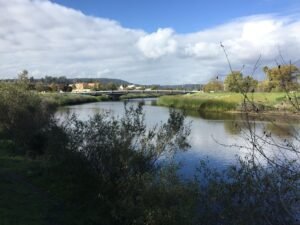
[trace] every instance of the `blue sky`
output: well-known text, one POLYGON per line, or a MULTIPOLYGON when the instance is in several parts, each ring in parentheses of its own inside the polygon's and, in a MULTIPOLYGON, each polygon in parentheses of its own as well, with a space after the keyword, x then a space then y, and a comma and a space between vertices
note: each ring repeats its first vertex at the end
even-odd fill
POLYGON ((271 13, 288 14, 293 13, 300 9, 300 0, 87 0, 54 0, 52 1, 66 6, 80 10, 86 14, 101 17, 112 19, 120 22, 123 26, 131 28, 143 29, 149 32, 155 31, 160 27, 171 27, 178 32, 183 33, 195 32, 207 28, 222 24, 236 18, 260 14, 267 14, 271 13))
POLYGON ((144 84, 166 84, 205 83, 217 76, 222 77, 229 73, 227 61, 220 46, 220 41, 226 47, 233 69, 238 70, 243 67, 243 74, 248 75, 252 72, 254 64, 261 54, 260 65, 253 78, 264 79, 263 66, 276 66, 276 60, 280 62, 279 49, 286 61, 292 60, 300 62, 300 0, 294 0, 209 0, 199 1, 193 0, 176 1, 164 0, 38 0, 0 0, 0 78, 15 78, 19 72, 25 69, 33 76, 42 77, 46 75, 74 77, 103 77, 123 79, 133 83, 144 84))

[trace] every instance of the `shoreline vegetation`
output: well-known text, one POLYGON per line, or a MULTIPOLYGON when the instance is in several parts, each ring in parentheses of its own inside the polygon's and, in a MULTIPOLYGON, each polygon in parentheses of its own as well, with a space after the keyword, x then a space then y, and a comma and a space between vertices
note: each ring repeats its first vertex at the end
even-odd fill
POLYGON ((294 113, 292 105, 291 105, 287 96, 285 92, 263 93, 257 93, 249 94, 249 98, 253 99, 255 106, 255 110, 252 110, 252 106, 244 106, 243 103, 243 95, 238 93, 222 92, 224 93, 202 93, 182 95, 170 96, 163 96, 158 98, 157 103, 158 106, 163 106, 181 109, 197 111, 201 113, 229 113, 231 114, 244 112, 246 110, 250 113, 253 111, 253 114, 258 113, 255 111, 265 114, 282 114, 287 113, 292 115, 294 113), (248 107, 250 110, 244 109, 248 107))
MULTIPOLYGON (((194 113, 201 113, 206 115, 213 113, 225 113, 231 115, 244 113, 246 109, 242 107, 243 96, 238 93, 202 93, 182 95, 170 95, 172 96, 156 94, 130 94, 121 96, 119 101, 142 98, 157 98, 156 106, 161 106, 187 110, 194 113)), ((298 118, 300 115, 294 112, 285 92, 277 92, 275 93, 255 93, 251 95, 259 111, 259 116, 269 116, 267 117, 277 116, 281 117, 286 116, 298 118)), ((106 101, 113 101, 110 97, 105 95, 99 96, 83 95, 68 93, 45 93, 40 95, 43 100, 54 107, 59 107, 63 106, 83 104, 106 101)), ((256 116, 257 112, 255 111, 250 111, 248 115, 256 116)))
POLYGON ((42 100, 46 101, 49 104, 55 107, 56 107, 81 104, 97 102, 101 101, 105 101, 109 100, 108 96, 97 96, 83 95, 67 93, 43 93, 45 94, 40 94, 42 100))
MULTIPOLYGON (((66 93, 40 93, 41 98, 49 104, 55 107, 58 107, 72 105, 76 105, 89 103, 105 101, 113 101, 112 98, 106 95, 96 96, 78 94, 66 93)), ((162 96, 159 94, 129 94, 120 97, 120 100, 125 100, 137 98, 156 98, 162 96)))
MULTIPOLYGON (((189 180, 183 179, 178 173, 180 166, 174 159, 176 153, 189 150, 190 124, 186 122, 184 113, 170 109, 168 121, 150 128, 146 126, 142 103, 135 107, 126 105, 124 116, 119 119, 107 114, 97 114, 85 121, 80 121, 75 114, 61 123, 54 118, 55 105, 77 104, 81 102, 99 100, 92 96, 78 97, 75 101, 72 95, 48 94, 42 95, 28 89, 26 83, 21 82, 14 84, 0 82, 0 225, 34 225, 45 224, 84 225, 88 224, 107 225, 121 224, 128 225, 157 225, 234 224, 238 225, 297 224, 299 187, 299 165, 297 160, 290 158, 290 153, 299 158, 298 149, 285 139, 282 145, 274 142, 270 133, 266 133, 262 138, 263 146, 258 141, 250 143, 249 157, 238 158, 236 163, 220 172, 209 166, 209 161, 200 159, 193 179, 189 180), (265 156, 264 142, 273 143, 280 154, 282 149, 289 153, 289 157, 269 160, 262 166, 256 157, 265 156), (158 163, 162 157, 164 162, 158 163)), ((272 97, 276 102, 285 97, 276 95, 272 97)), ((178 98, 188 99, 192 96, 172 96, 178 98)), ((252 132, 251 137, 257 138, 261 136, 252 132)), ((215 99, 212 103, 221 102, 226 100, 215 99)), ((250 122, 249 132, 253 130, 250 122)), ((292 139, 298 141, 298 135, 292 139)), ((238 94, 227 97, 232 98, 238 94)))

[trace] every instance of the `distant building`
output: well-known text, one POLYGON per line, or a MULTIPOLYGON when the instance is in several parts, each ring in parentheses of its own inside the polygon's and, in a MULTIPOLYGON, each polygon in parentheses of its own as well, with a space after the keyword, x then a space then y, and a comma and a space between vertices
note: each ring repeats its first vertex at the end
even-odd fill
POLYGON ((90 88, 88 89, 96 87, 97 84, 95 83, 87 83, 87 88, 90 88))
POLYGON ((78 90, 90 89, 95 87, 96 85, 96 83, 75 83, 75 89, 78 90))
POLYGON ((136 86, 134 85, 128 85, 127 88, 128 90, 132 90, 136 89, 136 86))
POLYGON ((75 90, 80 90, 84 89, 84 83, 75 83, 75 90))

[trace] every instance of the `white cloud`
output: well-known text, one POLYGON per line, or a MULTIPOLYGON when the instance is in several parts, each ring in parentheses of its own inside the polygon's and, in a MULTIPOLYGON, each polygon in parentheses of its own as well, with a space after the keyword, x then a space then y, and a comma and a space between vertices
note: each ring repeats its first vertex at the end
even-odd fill
POLYGON ((174 31, 173 30, 169 28, 163 29, 160 28, 154 33, 141 37, 138 42, 138 47, 145 56, 149 58, 153 58, 153 59, 161 57, 165 55, 175 53, 177 48, 177 43, 172 36, 173 36, 174 31))
POLYGON ((186 48, 185 49, 184 54, 188 55, 186 56, 196 57, 203 60, 211 60, 217 57, 220 53, 220 44, 218 43, 200 42, 198 42, 194 44, 188 44, 186 48))
POLYGON ((205 82, 217 74, 225 74, 228 70, 226 59, 219 45, 220 41, 225 45, 234 68, 240 68, 244 63, 246 67, 245 73, 251 70, 259 55, 262 54, 262 64, 273 64, 280 48, 284 57, 295 60, 299 59, 300 45, 300 17, 296 15, 281 17, 277 15, 261 15, 237 19, 225 24, 195 33, 185 34, 180 34, 169 28, 161 28, 150 34, 142 30, 124 28, 117 21, 88 16, 80 12, 51 2, 47 0, 0 0, 0 78, 16 77, 17 72, 26 69, 36 76, 53 75, 66 75, 70 77, 81 77, 79 76, 121 78, 132 82, 149 84, 156 83, 196 83, 205 82))

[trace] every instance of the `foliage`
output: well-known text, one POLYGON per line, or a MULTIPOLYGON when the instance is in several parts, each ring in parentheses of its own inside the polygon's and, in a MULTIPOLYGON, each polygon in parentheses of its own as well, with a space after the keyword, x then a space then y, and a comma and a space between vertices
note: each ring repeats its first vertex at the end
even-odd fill
POLYGON ((116 84, 115 83, 111 83, 111 82, 107 84, 106 87, 107 90, 117 90, 118 88, 116 84))
POLYGON ((201 215, 199 224, 229 224, 246 225, 285 224, 293 224, 295 221, 292 212, 294 207, 297 203, 295 197, 292 193, 298 193, 298 188, 297 179, 294 179, 293 174, 289 171, 281 167, 269 167, 253 165, 252 157, 240 159, 236 166, 231 166, 225 170, 220 172, 210 168, 206 162, 202 162, 198 169, 197 180, 201 187, 201 191, 199 197, 201 204, 198 209, 201 215))
MULTIPOLYGON (((299 130, 295 129, 291 139, 287 139, 279 140, 273 137, 271 132, 264 130, 262 134, 258 132, 256 122, 251 120, 249 115, 248 106, 255 108, 256 113, 263 117, 253 98, 247 91, 240 88, 241 95, 243 96, 244 116, 244 122, 248 130, 241 135, 247 143, 241 147, 235 144, 231 145, 244 150, 248 153, 245 158, 241 158, 241 169, 246 168, 246 173, 239 171, 236 179, 230 179, 224 183, 229 186, 237 179, 238 186, 238 190, 246 190, 247 195, 238 195, 237 200, 242 196, 247 196, 246 198, 250 200, 244 209, 250 217, 237 214, 240 221, 233 222, 236 224, 245 224, 245 220, 251 224, 299 224, 299 183, 300 179, 299 150, 299 130), (241 188, 241 182, 245 181, 243 175, 245 174, 247 187, 241 188)), ((290 104, 291 109, 296 113, 300 111, 299 98, 296 92, 289 92, 298 86, 297 82, 293 79, 299 75, 299 69, 291 64, 279 65, 275 68, 270 69, 267 67, 262 68, 269 78, 268 84, 270 91, 274 89, 283 91, 290 104)), ((227 59, 229 67, 232 73, 232 69, 228 55, 225 48, 221 42, 221 46, 227 59)), ((232 198, 225 204, 230 206, 235 203, 235 198, 232 198)), ((261 57, 259 57, 254 67, 254 72, 257 68, 261 57)), ((228 207, 231 211, 235 212, 234 208, 228 207)), ((280 55, 283 62, 284 58, 280 55)))
POLYGON ((264 72, 266 73, 267 77, 267 90, 270 91, 286 91, 297 90, 299 86, 297 83, 297 75, 299 75, 299 68, 294 65, 290 64, 292 65, 281 65, 272 68, 264 67, 264 72))
POLYGON ((206 92, 216 92, 223 91, 224 89, 223 84, 222 82, 213 80, 214 81, 211 81, 204 86, 203 89, 206 92))
MULTIPOLYGON (((243 96, 239 93, 201 93, 197 94, 188 95, 168 96, 163 96, 158 99, 157 104, 159 105, 172 107, 184 109, 197 110, 203 112, 219 112, 234 111, 241 110, 241 106, 243 103, 243 96)), ((258 106, 260 105, 265 110, 281 110, 283 105, 285 110, 292 110, 292 105, 288 101, 285 93, 260 93, 251 93, 251 99, 253 99, 253 103, 258 106)))
POLYGON ((18 84, 10 83, 0 83, 0 127, 4 138, 13 140, 22 148, 22 152, 27 152, 31 154, 41 154, 43 148, 45 143, 44 140, 44 135, 50 122, 52 121, 53 110, 47 103, 43 102, 39 96, 32 92, 26 90, 26 86, 22 83, 18 84))
POLYGON ((242 73, 237 71, 233 71, 233 72, 229 74, 226 78, 224 82, 225 88, 226 91, 235 92, 254 92, 257 86, 258 82, 258 81, 254 79, 250 76, 243 77, 242 73))
POLYGON ((122 100, 130 99, 145 98, 156 98, 162 96, 162 94, 158 93, 143 93, 139 94, 131 93, 127 93, 129 94, 123 95, 119 98, 122 100))
POLYGON ((189 187, 181 186, 181 182, 174 177, 173 181, 166 178, 159 162, 162 156, 171 157, 177 151, 189 148, 187 137, 190 131, 184 124, 184 116, 173 109, 170 113, 170 117, 167 123, 148 129, 145 124, 141 104, 137 108, 131 107, 125 107, 125 117, 117 119, 104 114, 98 114, 85 122, 78 120, 74 115, 62 127, 67 139, 55 140, 55 146, 48 146, 48 152, 51 156, 69 167, 83 165, 88 172, 81 179, 80 173, 76 174, 81 191, 88 190, 87 184, 81 181, 90 176, 93 184, 89 190, 89 201, 96 208, 99 219, 95 218, 97 224, 143 224, 147 221, 152 224, 161 224, 163 220, 165 224, 180 224, 187 219, 187 214, 192 218, 187 208, 191 209, 191 203, 186 203, 192 200, 183 191, 189 187), (174 201, 175 207, 167 210, 169 201, 174 201), (61 146, 61 154, 58 153, 57 146, 61 146), (74 155, 76 159, 76 165, 74 161, 74 155))
POLYGON ((241 87, 243 90, 241 91, 246 93, 249 92, 254 92, 256 89, 258 85, 258 81, 254 79, 254 78, 250 76, 247 76, 243 78, 241 83, 241 87))
POLYGON ((237 71, 233 71, 232 73, 228 74, 224 82, 225 90, 231 92, 240 92, 241 85, 243 77, 242 73, 241 73, 237 71))
POLYGON ((61 94, 55 93, 44 93, 39 95, 43 100, 44 101, 53 106, 62 106, 79 104, 95 102, 108 100, 110 98, 106 96, 96 96, 98 97, 87 95, 83 95, 67 93, 59 93, 61 94))
POLYGON ((224 101, 219 99, 205 98, 201 98, 189 96, 163 96, 158 99, 157 103, 158 105, 172 107, 181 109, 185 109, 196 110, 200 112, 222 112, 227 111, 236 110, 238 103, 234 102, 224 101))
MULTIPOLYGON (((1 83, 0 88, 0 129, 4 138, 11 141, 0 142, 0 147, 14 149, 19 146, 27 153, 34 155, 43 154, 44 157, 33 161, 25 160, 22 156, 16 162, 10 157, 0 155, 1 166, 0 175, 5 174, 5 183, 0 183, 0 190, 6 193, 0 205, 25 210, 20 203, 23 199, 36 221, 32 220, 17 210, 12 210, 27 222, 37 223, 42 220, 41 215, 48 214, 48 206, 40 210, 41 206, 49 203, 48 198, 44 197, 45 193, 55 196, 59 206, 54 212, 63 218, 63 224, 215 224, 259 225, 264 224, 293 224, 294 209, 299 207, 299 161, 286 157, 279 160, 275 156, 271 158, 266 155, 265 146, 270 144, 285 156, 295 154, 299 157, 298 145, 288 139, 276 143, 270 133, 256 134, 255 122, 249 120, 248 111, 245 111, 246 136, 247 146, 236 146, 248 150, 249 154, 240 160, 238 165, 219 172, 202 164, 199 169, 199 173, 196 181, 184 181, 177 173, 178 165, 171 163, 175 152, 189 149, 188 136, 191 130, 186 126, 184 114, 171 109, 169 119, 166 123, 146 128, 142 106, 135 107, 125 106, 125 116, 120 118, 115 118, 105 114, 98 114, 86 121, 80 121, 74 115, 63 123, 52 120, 52 109, 36 93, 27 90, 26 82, 21 81, 16 84, 1 83), (16 173, 20 174, 27 179, 12 180, 16 173), (266 160, 265 165, 258 160, 259 156, 266 160), (22 190, 11 183, 25 186, 22 190), (25 182, 29 180, 40 189, 25 182), (7 188, 17 190, 11 193, 7 188), (34 168, 26 167, 37 164, 34 168)), ((240 102, 252 104, 262 100, 266 104, 271 99, 273 105, 286 98, 284 93, 271 93, 267 95, 259 93, 248 94, 250 84, 246 89, 240 87, 241 94, 224 93, 162 97, 166 102, 178 107, 193 106, 200 110, 226 110, 235 109, 240 102)), ((0 215, 12 217, 12 213, 2 209, 0 215)), ((297 105, 297 98, 293 100, 290 95, 286 95, 297 105)))

